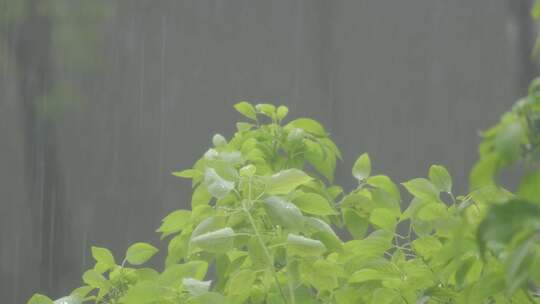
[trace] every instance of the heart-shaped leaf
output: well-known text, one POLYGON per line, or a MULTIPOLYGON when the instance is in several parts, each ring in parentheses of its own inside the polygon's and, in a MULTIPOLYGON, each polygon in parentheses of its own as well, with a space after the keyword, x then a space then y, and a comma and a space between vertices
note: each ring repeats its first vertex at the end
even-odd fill
POLYGON ((140 242, 134 244, 129 247, 126 253, 126 259, 130 264, 135 265, 141 265, 147 261, 158 252, 158 249, 150 244, 140 242))

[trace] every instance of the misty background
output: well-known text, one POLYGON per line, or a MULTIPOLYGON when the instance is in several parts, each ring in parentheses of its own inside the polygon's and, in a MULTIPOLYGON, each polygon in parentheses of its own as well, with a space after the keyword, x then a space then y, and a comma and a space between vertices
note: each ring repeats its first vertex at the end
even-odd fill
POLYGON ((531 0, 412 0, 408 1, 240 0, 161 1, 135 0, 0 0, 0 294, 2 303, 23 303, 36 291, 58 298, 80 285, 82 272, 92 265, 90 245, 109 247, 119 260, 130 243, 140 241, 160 244, 155 230, 166 213, 190 206, 190 182, 173 177, 169 172, 189 168, 211 144, 212 134, 219 133, 230 139, 236 122, 243 119, 231 106, 240 100, 288 105, 290 118, 309 117, 322 121, 343 153, 344 161, 338 165, 336 182, 349 189, 355 184, 349 171, 358 154, 370 153, 375 173, 387 174, 398 182, 425 175, 430 164, 437 163, 449 167, 458 194, 467 191, 467 174, 477 157, 478 131, 490 126, 523 94, 536 71, 529 55, 537 32, 529 14, 531 0))

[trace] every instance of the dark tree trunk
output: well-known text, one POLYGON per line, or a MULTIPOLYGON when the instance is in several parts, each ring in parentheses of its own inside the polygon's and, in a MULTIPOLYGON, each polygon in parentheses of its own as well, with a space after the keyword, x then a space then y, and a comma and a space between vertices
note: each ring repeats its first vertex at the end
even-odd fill
POLYGON ((534 58, 531 58, 537 33, 535 28, 536 24, 534 20, 531 17, 531 11, 534 0, 520 1, 509 0, 510 21, 512 25, 511 29, 516 32, 514 44, 515 46, 514 56, 516 61, 516 79, 519 96, 524 96, 527 91, 528 85, 533 78, 537 76, 538 71, 537 67, 533 64, 534 58))
POLYGON ((59 203, 62 199, 61 178, 58 163, 56 150, 54 124, 47 112, 47 100, 53 88, 53 63, 51 39, 52 19, 39 9, 40 0, 27 0, 26 13, 19 25, 15 42, 15 59, 18 71, 18 91, 21 109, 21 123, 25 136, 26 178, 31 200, 29 217, 36 223, 38 231, 33 237, 40 257, 39 275, 40 291, 49 294, 53 294, 54 262, 53 250, 55 225, 59 203))

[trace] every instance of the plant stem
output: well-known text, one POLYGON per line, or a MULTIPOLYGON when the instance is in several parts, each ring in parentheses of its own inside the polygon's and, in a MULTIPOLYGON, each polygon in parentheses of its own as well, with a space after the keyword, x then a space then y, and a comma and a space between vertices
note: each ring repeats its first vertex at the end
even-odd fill
MULTIPOLYGON (((280 285, 278 277, 274 267, 273 260, 268 249, 265 244, 257 228, 254 220, 251 214, 244 201, 242 203, 242 207, 247 216, 250 223, 255 234, 256 238, 263 250, 265 256, 269 265, 269 267, 278 289, 285 302, 288 303, 287 297, 285 295, 280 285)), ((251 204, 251 178, 249 184, 249 199, 251 204)))
POLYGON ((287 299, 282 289, 281 288, 277 275, 275 271, 272 258, 260 234, 257 229, 253 218, 251 214, 248 209, 244 206, 244 210, 249 220, 256 237, 259 243, 259 244, 262 248, 266 258, 269 264, 270 270, 273 276, 277 286, 281 295, 284 299, 286 304, 287 303, 288 303, 287 299))
POLYGON ((290 266, 288 254, 287 253, 286 258, 287 269, 288 283, 289 294, 292 304, 295 304, 295 300, 293 284, 290 270, 290 266))
POLYGON ((450 195, 450 196, 452 200, 452 203, 455 205, 457 203, 456 199, 452 193, 450 192, 447 193, 450 195))

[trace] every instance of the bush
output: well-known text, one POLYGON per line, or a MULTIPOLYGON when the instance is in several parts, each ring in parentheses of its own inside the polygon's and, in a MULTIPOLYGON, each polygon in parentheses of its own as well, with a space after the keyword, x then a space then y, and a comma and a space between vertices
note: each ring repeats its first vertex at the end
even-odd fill
MULTIPOLYGON (((218 133, 212 138, 213 146, 190 169, 172 174, 192 181, 193 191, 190 210, 177 210, 166 216, 157 231, 168 240, 168 249, 163 271, 142 267, 158 250, 150 244, 136 243, 129 247, 119 264, 107 248, 91 247, 96 266, 82 274, 84 285, 56 303, 276 303, 537 303, 537 284, 540 279, 539 237, 540 221, 540 172, 537 168, 540 133, 540 79, 531 84, 529 95, 503 116, 500 123, 482 134, 484 139, 480 147, 480 159, 471 173, 471 193, 455 196, 452 191, 452 178, 444 167, 436 165, 430 167, 426 178, 416 178, 400 184, 413 197, 409 204, 403 204, 401 188, 385 175, 372 175, 369 155, 361 154, 351 170, 359 185, 349 193, 333 183, 335 165, 342 155, 321 124, 309 118, 299 118, 283 124, 288 109, 284 106, 240 102, 234 107, 250 121, 237 123, 238 130, 229 141, 218 133), (498 185, 497 178, 503 169, 518 164, 527 168, 516 195, 498 185), (208 272, 210 265, 216 271, 212 274, 208 272)), ((46 296, 34 295, 28 303, 54 303, 46 296)))

